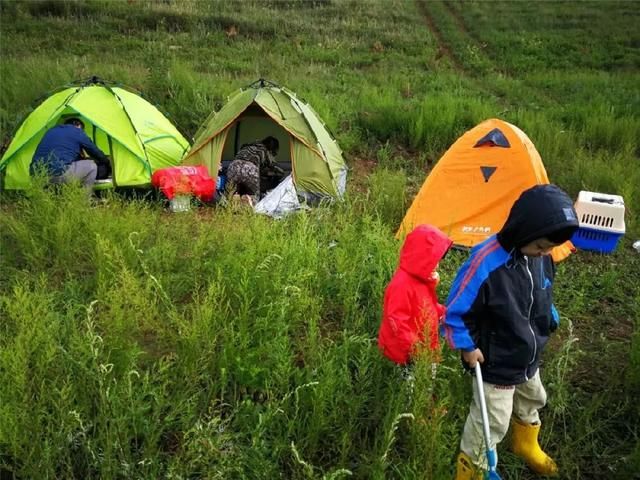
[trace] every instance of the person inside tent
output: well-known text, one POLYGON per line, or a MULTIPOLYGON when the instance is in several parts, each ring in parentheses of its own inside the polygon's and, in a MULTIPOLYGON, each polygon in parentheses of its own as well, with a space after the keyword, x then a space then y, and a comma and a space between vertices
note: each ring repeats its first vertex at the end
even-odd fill
POLYGON ((110 166, 109 158, 91 141, 84 131, 84 124, 78 117, 70 117, 63 124, 55 126, 46 132, 36 149, 30 168, 30 174, 33 175, 40 170, 44 170, 48 176, 50 183, 55 184, 67 183, 73 181, 79 181, 85 189, 91 191, 95 182, 99 165, 108 170, 110 166), (85 150, 91 157, 85 159, 84 152, 85 150))
POLYGON ((252 205, 259 200, 261 192, 260 187, 260 181, 261 173, 271 170, 281 175, 285 172, 276 164, 275 159, 279 149, 279 142, 275 137, 269 136, 262 140, 252 143, 243 145, 237 153, 234 159, 229 165, 227 169, 227 182, 235 188, 236 194, 240 195, 246 202, 252 205))

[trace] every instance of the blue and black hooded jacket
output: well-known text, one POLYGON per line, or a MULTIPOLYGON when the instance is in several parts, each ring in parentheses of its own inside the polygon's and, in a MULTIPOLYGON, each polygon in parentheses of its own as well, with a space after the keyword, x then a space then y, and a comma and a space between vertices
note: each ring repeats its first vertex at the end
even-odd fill
POLYGON ((458 272, 447 301, 447 312, 442 330, 451 348, 469 351, 480 348, 485 359, 482 365, 483 378, 487 382, 500 385, 515 385, 525 382, 534 375, 538 368, 541 354, 550 334, 558 325, 559 317, 553 305, 552 290, 555 269, 551 256, 527 257, 519 249, 533 241, 562 230, 575 230, 579 224, 570 197, 555 185, 538 185, 524 192, 514 204, 507 220, 500 232, 473 248, 470 257, 458 272))

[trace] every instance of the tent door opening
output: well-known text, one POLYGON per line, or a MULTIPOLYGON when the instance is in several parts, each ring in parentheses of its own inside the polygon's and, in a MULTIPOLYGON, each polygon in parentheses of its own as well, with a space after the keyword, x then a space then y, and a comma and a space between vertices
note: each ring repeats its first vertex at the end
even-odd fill
POLYGON ((261 172, 260 184, 261 196, 276 187, 285 177, 291 173, 292 167, 290 134, 263 111, 261 107, 254 103, 245 110, 229 128, 222 154, 222 174, 224 175, 227 168, 243 145, 261 140, 269 136, 275 137, 279 143, 279 149, 276 159, 277 165, 283 170, 284 174, 275 175, 268 172, 261 172))
MULTIPOLYGON (((105 131, 101 129, 86 117, 78 113, 70 107, 66 107, 51 124, 64 124, 66 120, 72 117, 77 117, 85 124, 84 131, 93 142, 103 153, 109 157, 109 166, 102 165, 98 165, 98 172, 94 189, 99 190, 113 187, 115 183, 115 170, 114 166, 115 150, 112 139, 105 131)), ((90 158, 89 153, 83 150, 83 157, 90 158)))

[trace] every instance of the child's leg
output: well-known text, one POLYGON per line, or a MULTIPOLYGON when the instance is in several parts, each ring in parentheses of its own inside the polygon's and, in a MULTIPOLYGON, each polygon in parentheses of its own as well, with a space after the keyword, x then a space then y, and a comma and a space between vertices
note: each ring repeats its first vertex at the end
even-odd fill
MULTIPOLYGON (((513 406, 514 386, 495 385, 485 382, 483 383, 491 434, 492 448, 502 440, 508 429, 513 406)), ((464 428, 460 446, 461 451, 468 455, 476 465, 486 468, 486 461, 481 410, 477 386, 474 380, 473 385, 473 399, 464 428)))
POLYGON ((538 442, 538 436, 541 427, 538 410, 546 404, 546 393, 540 379, 539 370, 530 380, 523 384, 517 385, 514 397, 514 414, 512 436, 512 449, 514 453, 524 459, 530 468, 535 472, 541 475, 556 475, 559 470, 554 460, 543 451, 538 442))
POLYGON ((515 390, 513 408, 513 415, 524 424, 536 424, 540 421, 538 412, 546 403, 547 395, 541 381, 539 369, 530 380, 522 384, 517 385, 515 390))

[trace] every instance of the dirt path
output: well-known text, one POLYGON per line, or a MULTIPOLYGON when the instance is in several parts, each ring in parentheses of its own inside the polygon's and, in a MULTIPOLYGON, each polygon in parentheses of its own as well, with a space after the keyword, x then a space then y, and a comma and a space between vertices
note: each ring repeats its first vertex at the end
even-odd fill
POLYGON ((495 64, 495 60, 486 52, 487 44, 468 28, 459 10, 449 1, 441 1, 437 3, 443 6, 441 13, 452 21, 456 31, 463 43, 473 46, 484 66, 484 72, 480 73, 474 71, 463 63, 456 54, 454 44, 446 38, 441 28, 436 21, 430 5, 436 4, 427 0, 416 0, 417 6, 429 31, 435 38, 438 49, 436 60, 441 57, 446 57, 450 62, 454 70, 463 75, 479 90, 485 92, 493 97, 505 108, 510 108, 510 103, 501 92, 496 91, 490 87, 491 83, 486 81, 487 76, 498 76, 517 85, 520 92, 526 92, 529 99, 536 99, 547 104, 557 104, 558 100, 547 93, 530 85, 524 85, 521 79, 510 74, 507 69, 495 64))
POLYGON ((438 28, 427 6, 427 0, 417 0, 418 9, 422 15, 428 29, 435 39, 437 44, 436 61, 443 57, 449 60, 455 70, 460 73, 464 72, 464 67, 452 52, 442 33, 438 28))
MULTIPOLYGON (((483 60, 487 64, 488 71, 492 73, 497 72, 492 58, 483 51, 487 48, 487 44, 467 27, 462 16, 458 10, 454 7, 452 2, 446 1, 437 2, 442 5, 444 9, 442 13, 450 18, 459 34, 460 38, 480 52, 483 60)), ((428 0, 417 0, 417 5, 420 12, 423 16, 429 30, 434 36, 437 42, 439 51, 442 51, 451 61, 454 65, 456 70, 461 72, 469 70, 453 51, 451 44, 447 40, 434 19, 434 16, 429 7, 428 0)))
POLYGON ((446 9, 451 15, 455 22, 459 30, 467 37, 471 38, 478 48, 483 49, 486 47, 486 43, 485 43, 475 34, 467 27, 462 16, 458 10, 454 8, 452 2, 443 2, 443 4, 446 9))
MULTIPOLYGON (((510 108, 510 104, 501 95, 497 95, 492 89, 488 88, 486 83, 476 76, 472 75, 468 69, 458 58, 453 52, 451 46, 436 23, 433 15, 428 6, 429 0, 416 0, 417 6, 419 11, 422 15, 426 26, 435 39, 437 44, 438 52, 435 57, 436 62, 441 58, 446 58, 450 63, 454 71, 462 76, 474 86, 478 91, 483 92, 495 98, 499 105, 506 109, 510 108)), ((461 20, 456 22, 460 31, 464 36, 468 36, 467 30, 461 20)), ((447 5, 447 11, 452 17, 456 17, 449 11, 451 7, 447 5)))

